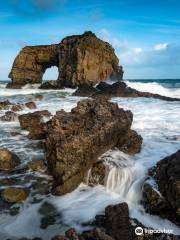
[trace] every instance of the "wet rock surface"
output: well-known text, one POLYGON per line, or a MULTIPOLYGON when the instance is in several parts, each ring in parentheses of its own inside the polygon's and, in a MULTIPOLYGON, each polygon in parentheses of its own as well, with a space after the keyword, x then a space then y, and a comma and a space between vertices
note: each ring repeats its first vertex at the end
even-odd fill
POLYGON ((46 124, 46 120, 50 120, 49 119, 51 115, 47 110, 43 110, 45 111, 38 111, 31 113, 24 114, 19 116, 19 120, 21 128, 26 130, 29 131, 29 135, 27 136, 31 139, 44 139, 46 136, 47 129, 46 124))
POLYGON ((0 171, 8 171, 13 169, 19 165, 20 164, 20 160, 17 155, 11 152, 7 149, 0 149, 0 171))
POLYGON ((180 151, 177 151, 177 152, 165 158, 158 162, 155 168, 153 168, 152 173, 155 180, 157 184, 160 194, 157 194, 154 189, 146 185, 145 184, 144 191, 144 195, 143 193, 144 199, 145 207, 147 211, 153 214, 156 214, 164 218, 167 218, 174 222, 175 224, 180 225, 180 173, 179 175, 180 169, 180 151), (161 203, 160 207, 159 203, 161 203))
MULTIPOLYGON (((28 83, 32 84, 37 83, 41 83, 43 75, 46 69, 52 66, 57 66, 59 71, 58 81, 57 79, 58 86, 69 87, 75 87, 82 84, 94 85, 109 78, 119 80, 121 80, 123 75, 123 71, 121 66, 119 66, 119 61, 111 45, 99 39, 91 32, 85 32, 84 34, 71 36, 65 38, 58 44, 42 46, 28 46, 23 48, 17 56, 13 64, 9 77, 11 78, 12 82, 7 85, 7 87, 15 88, 19 88, 28 83)), ((40 86, 44 89, 54 88, 54 83, 50 82, 40 86)))
POLYGON ((118 108, 118 105, 110 102, 105 98, 98 98, 94 100, 86 100, 79 102, 75 108, 69 113, 60 110, 47 124, 46 156, 49 169, 54 177, 54 193, 61 195, 69 192, 75 189, 83 180, 87 172, 100 155, 106 151, 114 147, 118 144, 120 139, 125 136, 131 127, 132 119, 132 112, 118 108))

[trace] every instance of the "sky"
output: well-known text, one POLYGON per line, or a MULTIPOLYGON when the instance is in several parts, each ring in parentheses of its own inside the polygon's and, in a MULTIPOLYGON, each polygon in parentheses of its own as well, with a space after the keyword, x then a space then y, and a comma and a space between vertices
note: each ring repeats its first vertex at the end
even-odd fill
MULTIPOLYGON (((117 55, 124 70, 124 79, 180 78, 180 0, 88 0, 6 0, 0 2, 0 80, 6 80, 11 69, 15 57, 22 47, 29 45, 37 45, 59 43, 64 37, 75 34, 81 34, 85 31, 91 30, 100 38, 111 43, 115 49, 117 55)), ((48 69, 44 75, 44 79, 57 79, 57 68, 55 68, 48 69)))

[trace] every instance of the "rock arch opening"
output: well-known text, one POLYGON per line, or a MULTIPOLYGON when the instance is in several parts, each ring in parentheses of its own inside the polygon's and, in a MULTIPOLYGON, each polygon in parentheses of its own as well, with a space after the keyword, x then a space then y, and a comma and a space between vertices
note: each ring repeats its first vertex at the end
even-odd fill
POLYGON ((54 66, 47 68, 45 71, 43 75, 43 80, 42 78, 43 82, 45 81, 47 81, 51 80, 56 81, 58 78, 59 73, 58 68, 57 66, 54 66))

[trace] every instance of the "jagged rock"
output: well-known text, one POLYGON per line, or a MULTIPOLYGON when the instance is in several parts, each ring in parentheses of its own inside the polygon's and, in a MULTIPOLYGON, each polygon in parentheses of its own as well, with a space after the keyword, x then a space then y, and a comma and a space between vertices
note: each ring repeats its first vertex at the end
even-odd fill
POLYGON ((12 170, 13 169, 20 164, 20 158, 19 160, 18 156, 6 149, 0 149, 0 171, 12 170))
POLYGON ((30 109, 36 109, 37 108, 36 104, 32 101, 30 102, 25 103, 25 106, 30 109))
POLYGON ((42 110, 44 111, 38 111, 31 113, 24 114, 19 116, 19 121, 22 129, 29 131, 29 133, 28 137, 31 139, 43 139, 45 138, 47 129, 46 128, 46 122, 45 120, 49 119, 51 115, 47 110, 42 110))
MULTIPOLYGON (((57 82, 58 86, 67 87, 75 87, 82 84, 94 85, 99 82, 108 79, 112 79, 121 80, 123 75, 123 71, 121 66, 119 66, 119 61, 114 52, 114 50, 111 45, 99 39, 91 32, 86 32, 81 35, 76 35, 64 38, 59 44, 40 46, 29 46, 22 49, 16 58, 14 62, 9 76, 13 81, 6 86, 13 88, 19 88, 28 83, 42 83, 42 77, 46 69, 52 66, 57 66, 58 68, 59 74, 57 82)), ((41 86, 45 88, 45 85, 41 86)))
POLYGON ((61 195, 69 192, 75 189, 83 180, 88 171, 99 156, 108 150, 116 146, 121 138, 129 131, 132 121, 132 113, 119 108, 117 104, 109 102, 106 98, 98 98, 94 100, 85 100, 78 103, 76 107, 72 109, 70 113, 67 113, 63 111, 59 111, 47 124, 46 156, 49 169, 54 177, 54 193, 61 195))
POLYGON ((1 194, 2 199, 9 203, 20 203, 24 201, 25 201, 29 194, 27 190, 26 189, 11 187, 4 189, 1 194))
POLYGON ((117 146, 119 149, 120 150, 125 153, 130 154, 135 154, 140 152, 143 140, 141 136, 135 131, 130 129, 126 135, 125 134, 124 138, 121 138, 118 145, 117 146))
POLYGON ((147 92, 142 92, 127 86, 127 85, 125 82, 121 81, 110 84, 109 84, 105 82, 100 82, 102 83, 98 84, 96 88, 100 91, 97 92, 98 95, 103 95, 111 97, 142 97, 159 99, 169 101, 180 101, 180 98, 174 98, 158 95, 160 94, 155 94, 147 92))
POLYGON ((47 81, 41 84, 39 88, 42 89, 56 89, 54 90, 58 89, 62 89, 63 87, 57 82, 59 81, 49 80, 51 81, 47 81))
POLYGON ((146 184, 143 190, 143 201, 146 209, 149 213, 158 215, 164 218, 167 218, 175 223, 175 224, 180 225, 180 169, 180 150, 175 153, 165 158, 158 162, 155 168, 151 172, 157 184, 159 193, 154 189, 150 186, 146 184))
POLYGON ((8 111, 4 113, 6 114, 0 117, 1 122, 2 121, 14 121, 18 119, 18 114, 15 113, 11 111, 8 111))
POLYGON ((88 97, 89 97, 98 92, 98 91, 95 87, 87 85, 88 84, 82 84, 84 85, 80 85, 76 91, 71 95, 75 96, 88 97))

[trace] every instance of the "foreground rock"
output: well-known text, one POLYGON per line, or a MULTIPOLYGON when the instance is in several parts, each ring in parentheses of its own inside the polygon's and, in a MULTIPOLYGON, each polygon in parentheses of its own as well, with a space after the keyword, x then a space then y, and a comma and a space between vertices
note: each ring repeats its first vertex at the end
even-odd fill
MULTIPOLYGON (((14 62, 9 76, 12 82, 7 86, 13 88, 19 88, 28 83, 32 84, 37 83, 41 83, 43 75, 47 68, 54 66, 58 67, 59 74, 57 82, 58 86, 69 87, 75 87, 82 84, 94 85, 99 82, 108 79, 114 79, 121 80, 123 75, 123 71, 121 66, 119 66, 119 61, 111 45, 99 39, 91 32, 86 32, 81 35, 76 35, 64 38, 59 44, 40 46, 30 46, 23 48, 17 56, 14 62)), ((50 87, 54 88, 54 83, 50 82, 49 84, 43 84, 40 88, 46 89, 50 87)))
POLYGON ((46 122, 50 118, 51 114, 46 110, 42 111, 38 111, 31 113, 24 114, 19 116, 19 121, 22 129, 29 131, 29 133, 28 137, 31 139, 37 140, 38 139, 44 139, 46 136, 47 129, 46 122))
POLYGON ((19 165, 20 163, 20 159, 13 153, 6 149, 0 149, 0 171, 8 171, 13 169, 19 165))
POLYGON ((1 196, 3 199, 4 200, 9 203, 20 203, 24 201, 25 201, 28 196, 28 191, 24 189, 20 188, 10 187, 2 191, 1 196))
POLYGON ((109 102, 106 98, 98 98, 94 100, 86 100, 79 102, 77 106, 69 113, 60 110, 47 124, 46 156, 49 169, 54 177, 54 193, 60 195, 70 192, 76 188, 83 180, 88 171, 99 156, 108 150, 119 145, 121 141, 129 131, 132 123, 132 113, 119 108, 117 104, 109 102))
POLYGON ((78 96, 84 96, 89 97, 99 95, 104 95, 111 98, 112 97, 130 97, 134 98, 139 97, 153 98, 158 99, 169 101, 180 101, 180 98, 174 98, 158 95, 160 94, 155 94, 147 92, 142 92, 127 86, 127 85, 125 82, 121 81, 110 84, 109 84, 105 82, 101 82, 96 88, 91 87, 91 91, 88 91, 80 86, 74 93, 73 95, 78 96))
POLYGON ((155 180, 159 191, 157 191, 150 185, 145 185, 143 192, 144 200, 144 204, 147 211, 153 214, 159 215, 164 218, 167 218, 174 222, 175 224, 180 225, 180 169, 180 151, 177 151, 176 153, 169 156, 158 162, 154 170, 153 168, 154 178, 155 180))
POLYGON ((65 236, 56 236, 51 240, 108 240, 179 240, 180 238, 178 236, 165 234, 162 233, 156 234, 145 233, 144 229, 149 230, 135 219, 130 219, 128 205, 125 203, 121 203, 116 205, 111 205, 105 208, 105 215, 97 215, 96 218, 95 223, 97 227, 95 229, 78 234, 75 229, 69 229, 65 234, 65 236), (135 232, 136 227, 140 227, 143 231, 142 235, 136 235, 135 232))

